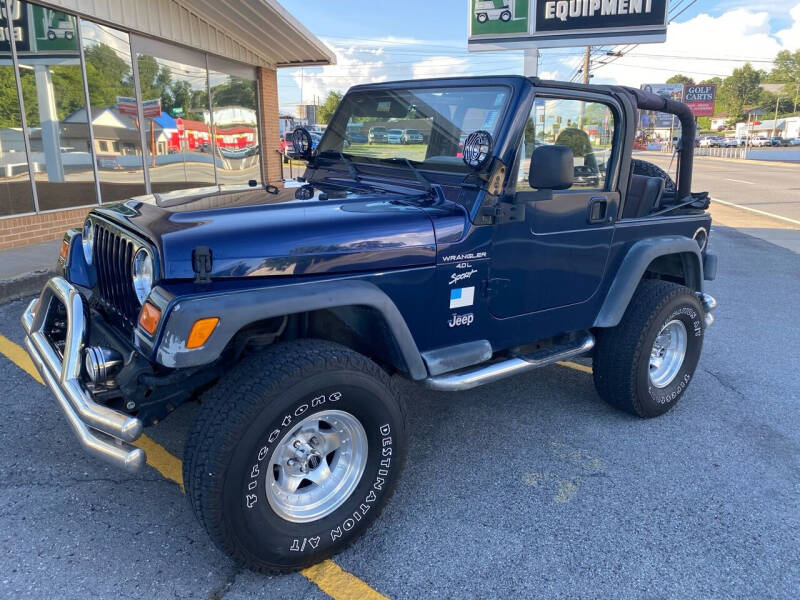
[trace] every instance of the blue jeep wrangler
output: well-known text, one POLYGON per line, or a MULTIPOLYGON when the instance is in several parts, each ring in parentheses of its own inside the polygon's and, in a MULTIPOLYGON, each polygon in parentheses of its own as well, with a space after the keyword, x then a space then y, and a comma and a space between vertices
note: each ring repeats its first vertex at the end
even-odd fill
POLYGON ((459 392, 562 360, 591 356, 597 392, 611 405, 647 419, 668 412, 686 392, 697 366, 715 300, 703 292, 704 280, 714 279, 717 259, 706 251, 711 224, 707 194, 691 193, 695 122, 685 105, 625 87, 585 86, 508 76, 390 83, 354 87, 347 93, 317 147, 305 129, 292 132, 293 152, 308 161, 303 177, 273 184, 155 194, 92 210, 83 228, 65 234, 59 276, 52 279, 23 314, 27 348, 79 440, 88 452, 130 471, 145 464, 145 451, 132 445, 145 427, 161 421, 184 402, 199 398, 201 405, 183 455, 184 484, 191 506, 215 543, 239 562, 265 573, 297 569, 327 558, 365 531, 386 503, 400 475, 407 449, 407 407, 391 378, 396 374, 435 390, 459 392), (657 166, 631 158, 639 110, 673 113, 683 125, 675 181, 657 166), (402 145, 348 138, 348 131, 381 128, 420 131, 422 140, 402 145))

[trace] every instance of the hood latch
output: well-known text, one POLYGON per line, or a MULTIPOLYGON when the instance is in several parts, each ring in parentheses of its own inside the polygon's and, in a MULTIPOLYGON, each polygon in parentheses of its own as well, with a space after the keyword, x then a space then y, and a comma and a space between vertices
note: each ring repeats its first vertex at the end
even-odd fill
POLYGON ((211 283, 210 275, 212 271, 212 252, 210 248, 205 246, 199 246, 192 250, 192 267, 196 277, 193 283, 200 284, 211 283))

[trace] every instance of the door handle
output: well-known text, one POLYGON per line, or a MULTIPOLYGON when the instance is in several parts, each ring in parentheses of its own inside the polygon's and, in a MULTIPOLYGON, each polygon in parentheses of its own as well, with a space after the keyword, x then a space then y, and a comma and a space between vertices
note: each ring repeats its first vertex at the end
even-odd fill
POLYGON ((591 224, 605 223, 608 215, 608 201, 606 197, 598 197, 594 197, 589 200, 588 211, 588 222, 591 224))

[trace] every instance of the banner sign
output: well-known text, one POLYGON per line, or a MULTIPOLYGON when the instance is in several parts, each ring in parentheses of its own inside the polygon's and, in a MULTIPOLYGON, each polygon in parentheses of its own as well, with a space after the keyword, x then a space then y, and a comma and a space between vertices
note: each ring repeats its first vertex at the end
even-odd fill
POLYGON ((712 84, 710 85, 686 85, 684 91, 683 102, 689 106, 695 117, 710 117, 715 115, 715 105, 717 86, 712 84))
POLYGON ((116 96, 117 107, 117 111, 121 114, 125 114, 133 116, 138 116, 136 98, 130 97, 126 97, 116 96))
POLYGON ((151 118, 158 117, 162 114, 161 99, 147 100, 142 102, 143 118, 151 118))
POLYGON ((468 0, 470 31, 468 43, 471 50, 516 49, 661 42, 666 40, 668 0, 468 0))
MULTIPOLYGON (((677 118, 673 115, 666 113, 655 111, 640 111, 641 127, 644 129, 650 129, 654 128, 663 129, 677 128, 678 124, 677 118)), ((683 100, 684 84, 644 84, 640 87, 643 91, 661 96, 665 98, 680 102, 683 100)))

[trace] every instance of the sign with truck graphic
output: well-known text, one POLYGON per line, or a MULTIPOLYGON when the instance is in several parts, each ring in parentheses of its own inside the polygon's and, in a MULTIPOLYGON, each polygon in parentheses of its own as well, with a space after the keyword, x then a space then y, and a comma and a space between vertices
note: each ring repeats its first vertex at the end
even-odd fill
POLYGON ((470 31, 472 36, 494 35, 512 36, 526 35, 529 29, 529 12, 530 0, 470 0, 471 9, 470 16, 470 31))
POLYGON ((469 0, 470 35, 468 41, 469 49, 489 51, 507 49, 519 49, 641 43, 657 43, 666 41, 668 1, 664 0, 469 0))

